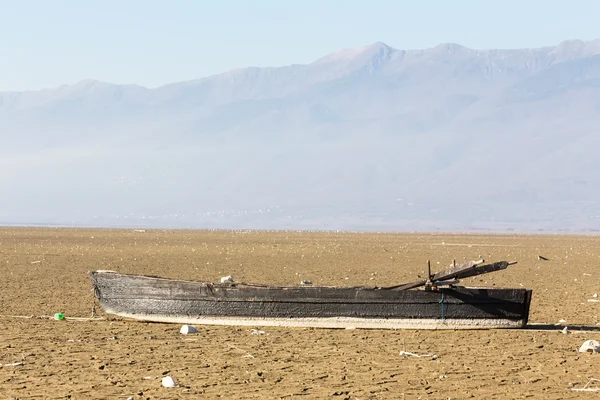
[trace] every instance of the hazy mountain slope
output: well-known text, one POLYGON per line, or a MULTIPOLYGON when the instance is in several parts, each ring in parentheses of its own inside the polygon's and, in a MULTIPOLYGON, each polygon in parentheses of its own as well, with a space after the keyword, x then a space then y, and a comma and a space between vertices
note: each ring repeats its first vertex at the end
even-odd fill
POLYGON ((600 143, 600 42, 567 41, 551 48, 509 50, 473 50, 451 43, 424 50, 396 50, 382 43, 332 53, 310 64, 273 68, 245 68, 189 82, 176 83, 151 90, 133 85, 115 85, 91 80, 43 91, 0 93, 0 184, 9 195, 0 198, 0 221, 15 222, 173 225, 203 227, 314 227, 368 229, 518 229, 595 230, 600 220, 599 160, 595 153, 600 143))

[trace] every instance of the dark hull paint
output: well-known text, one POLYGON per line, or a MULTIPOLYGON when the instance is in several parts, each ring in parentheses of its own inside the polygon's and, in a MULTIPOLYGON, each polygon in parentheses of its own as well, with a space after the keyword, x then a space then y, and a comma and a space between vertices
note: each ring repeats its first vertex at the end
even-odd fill
POLYGON ((207 282, 175 280, 147 276, 120 274, 112 272, 90 272, 95 293, 104 309, 113 314, 133 316, 145 320, 151 320, 155 317, 173 316, 193 319, 214 317, 265 318, 291 319, 296 318, 329 318, 388 319, 422 319, 446 321, 459 320, 501 320, 512 321, 521 327, 527 324, 532 291, 525 289, 507 289, 455 287, 436 290, 399 290, 363 287, 292 286, 286 287, 246 284, 215 284, 207 282))

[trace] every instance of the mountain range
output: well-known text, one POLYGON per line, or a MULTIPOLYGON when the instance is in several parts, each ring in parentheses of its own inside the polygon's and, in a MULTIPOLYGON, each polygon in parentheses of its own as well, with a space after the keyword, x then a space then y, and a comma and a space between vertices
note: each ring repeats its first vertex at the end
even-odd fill
POLYGON ((450 43, 422 50, 400 50, 381 43, 335 52, 305 65, 237 69, 214 76, 150 89, 135 85, 118 85, 90 80, 51 89, 22 92, 0 92, 0 223, 23 224, 213 228, 376 230, 387 231, 597 231, 600 227, 600 86, 600 41, 569 40, 554 46, 533 49, 477 50, 450 43))

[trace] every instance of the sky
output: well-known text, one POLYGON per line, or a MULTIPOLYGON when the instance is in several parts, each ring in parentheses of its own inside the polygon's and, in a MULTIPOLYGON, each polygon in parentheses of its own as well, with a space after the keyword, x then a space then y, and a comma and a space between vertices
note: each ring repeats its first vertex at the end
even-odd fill
POLYGON ((600 38, 600 0, 512 0, 494 1, 472 0, 220 0, 113 0, 93 1, 71 0, 0 0, 0 91, 39 90, 90 79, 122 84, 137 84, 149 87, 204 77, 247 66, 278 66, 299 63, 307 63, 339 49, 358 47, 380 41, 399 49, 427 48, 451 41, 472 48, 516 48, 554 45, 569 39, 590 40, 600 38))

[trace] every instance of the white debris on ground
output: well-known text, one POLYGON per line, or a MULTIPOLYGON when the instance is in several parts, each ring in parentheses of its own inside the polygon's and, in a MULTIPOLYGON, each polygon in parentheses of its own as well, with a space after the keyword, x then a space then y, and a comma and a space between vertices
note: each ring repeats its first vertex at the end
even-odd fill
POLYGON ((176 387, 177 385, 177 384, 173 378, 169 376, 166 376, 162 378, 162 386, 165 387, 176 387))
POLYGON ((571 333, 569 329, 567 329, 569 328, 565 326, 562 330, 561 332, 564 334, 568 334, 571 333))
POLYGON ((228 283, 228 282, 230 283, 234 281, 232 276, 230 274, 229 276, 221 277, 220 282, 223 283, 228 283))
POLYGON ((14 362, 16 363, 0 364, 0 367, 9 367, 18 366, 22 366, 25 364, 22 362, 14 362))
POLYGON ((198 332, 196 327, 189 325, 183 325, 180 329, 180 333, 185 335, 189 334, 193 334, 198 332))
POLYGON ((430 357, 435 360, 436 359, 439 357, 435 354, 418 354, 405 351, 400 351, 400 355, 412 356, 414 357, 421 358, 430 357))
POLYGON ((583 343, 579 349, 579 352, 583 353, 585 352, 596 353, 600 353, 600 342, 599 342, 595 340, 588 340, 583 343))
POLYGON ((589 387, 595 383, 597 384, 600 383, 600 379, 590 378, 589 380, 583 388, 573 388, 570 390, 574 391, 589 392, 598 392, 600 391, 600 387, 589 387))
POLYGON ((302 285, 312 285, 312 281, 308 280, 303 280, 299 283, 302 285))
POLYGON ((254 329, 252 329, 251 332, 252 335, 264 335, 266 334, 265 331, 254 329))

